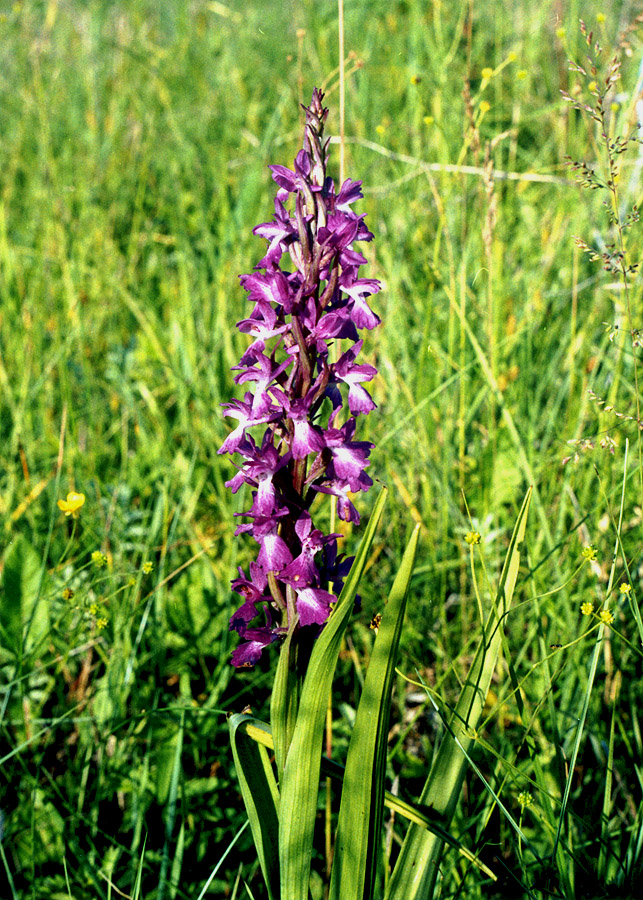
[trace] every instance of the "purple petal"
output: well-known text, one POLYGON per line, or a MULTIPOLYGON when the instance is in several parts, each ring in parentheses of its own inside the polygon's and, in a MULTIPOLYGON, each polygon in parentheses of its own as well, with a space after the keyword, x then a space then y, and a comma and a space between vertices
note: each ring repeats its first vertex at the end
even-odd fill
POLYGON ((301 625, 322 624, 327 620, 330 613, 331 604, 337 602, 337 597, 333 594, 327 591, 317 588, 306 588, 298 593, 296 603, 301 625))

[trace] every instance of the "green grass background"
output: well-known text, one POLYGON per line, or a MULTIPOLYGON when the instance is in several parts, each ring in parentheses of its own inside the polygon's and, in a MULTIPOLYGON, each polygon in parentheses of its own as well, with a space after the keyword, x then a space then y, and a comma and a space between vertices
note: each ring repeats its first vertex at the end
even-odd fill
MULTIPOLYGON (((218 407, 235 393, 230 371, 246 342, 233 327, 248 311, 238 280, 264 252, 250 229, 271 217, 273 190, 268 163, 290 165, 301 138, 299 102, 327 83, 328 134, 338 134, 337 25, 334 2, 31 1, 3 4, 0 16, 0 543, 4 549, 4 589, 0 599, 0 724, 1 896, 9 898, 194 898, 264 896, 248 832, 221 859, 245 821, 228 745, 225 712, 248 706, 264 717, 276 658, 236 674, 229 665, 230 578, 252 555, 250 543, 233 538, 234 513, 248 507, 223 487, 234 468, 216 453, 228 430, 218 407), (72 489, 87 495, 78 521, 64 518, 55 502, 72 489)), ((581 192, 563 158, 600 160, 596 128, 560 98, 577 80, 566 59, 582 59, 581 15, 611 54, 636 13, 635 3, 501 2, 346 1, 347 175, 364 181, 366 220, 374 234, 368 275, 384 282, 374 304, 384 324, 366 337, 364 355, 380 369, 373 390, 379 409, 360 425, 360 438, 375 441, 369 473, 393 490, 362 591, 363 612, 352 626, 336 679, 335 742, 341 760, 370 646, 369 618, 382 604, 413 523, 422 522, 422 542, 398 665, 411 678, 417 671, 450 704, 473 652, 478 613, 465 533, 473 528, 483 535, 475 576, 486 604, 528 484, 534 484, 527 556, 476 762, 532 844, 526 847, 475 775, 467 781, 454 832, 499 875, 495 886, 451 852, 443 861, 441 896, 547 896, 571 884, 577 897, 627 896, 641 870, 641 642, 620 581, 640 592, 642 492, 637 428, 590 400, 588 388, 627 415, 635 414, 635 363, 627 328, 640 326, 640 280, 633 276, 630 327, 622 288, 574 245, 574 234, 601 248, 612 240, 601 193, 581 192), (582 601, 603 602, 609 589, 615 631, 606 631, 566 814, 560 806, 596 632, 579 612, 582 601), (428 169, 426 163, 484 168, 487 161, 497 171, 547 176, 543 181, 428 169), (577 464, 560 465, 577 438, 596 439, 577 464), (623 484, 622 546, 610 577, 623 484), (598 563, 579 568, 586 543, 597 547, 598 563), (565 851, 550 860, 560 821, 565 851), (614 455, 598 445, 607 432, 618 442, 614 455), (523 811, 516 797, 527 789, 535 803, 523 811), (612 341, 605 323, 624 329, 612 341)), ((400 678, 395 691, 389 772, 406 798, 419 791, 441 726, 429 703, 400 678)), ((633 124, 643 33, 628 31, 612 121, 626 133, 633 124)), ((619 187, 624 205, 639 201, 638 144, 625 157, 619 187)), ((639 259, 640 235, 628 234, 630 258, 639 259)), ((360 533, 347 529, 346 550, 354 553, 360 533)), ((339 148, 332 145, 330 169, 337 177, 339 148)), ((392 854, 403 831, 390 824, 392 854)), ((376 489, 359 502, 367 516, 376 489)))

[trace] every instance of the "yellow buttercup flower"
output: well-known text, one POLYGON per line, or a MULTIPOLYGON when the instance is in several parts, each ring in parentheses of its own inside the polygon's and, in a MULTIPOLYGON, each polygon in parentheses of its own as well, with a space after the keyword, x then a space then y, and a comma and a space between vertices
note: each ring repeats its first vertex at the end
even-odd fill
POLYGON ((65 500, 59 499, 57 502, 58 507, 68 516, 72 515, 75 517, 80 509, 84 504, 86 499, 84 494, 75 492, 69 492, 65 500))

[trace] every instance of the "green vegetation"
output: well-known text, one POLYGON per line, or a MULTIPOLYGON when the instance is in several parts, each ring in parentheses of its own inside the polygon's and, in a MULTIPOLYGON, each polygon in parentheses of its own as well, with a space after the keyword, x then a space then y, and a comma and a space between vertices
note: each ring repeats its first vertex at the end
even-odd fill
MULTIPOLYGON (((339 134, 336 4, 191 0, 23 0, 0 10, 0 829, 0 897, 36 900, 237 897, 266 896, 233 765, 226 714, 245 710, 267 720, 277 655, 254 670, 233 671, 229 581, 252 549, 232 532, 247 499, 224 488, 234 469, 217 451, 228 430, 218 406, 234 393, 231 371, 245 344, 233 325, 248 312, 237 275, 250 271, 265 247, 250 231, 272 213, 269 162, 290 165, 302 137, 298 105, 317 85, 327 89, 328 133, 339 134), (58 504, 72 491, 85 496, 68 517, 58 504)), ((440 897, 629 897, 643 878, 642 585, 643 470, 638 407, 642 278, 615 259, 622 224, 642 193, 640 144, 610 151, 622 170, 614 188, 582 191, 564 157, 586 162, 585 180, 609 178, 600 127, 559 93, 594 105, 593 76, 569 71, 568 57, 585 65, 588 46, 577 22, 581 16, 603 46, 599 91, 619 44, 623 78, 606 95, 610 135, 635 130, 643 31, 628 3, 568 3, 371 0, 346 4, 346 175, 364 181, 363 208, 374 236, 368 274, 385 283, 372 304, 384 322, 364 348, 381 372, 371 387, 378 406, 359 434, 375 443, 369 474, 391 490, 360 589, 363 609, 348 629, 335 680, 333 756, 342 763, 373 639, 367 624, 383 605, 415 523, 421 539, 401 640, 388 747, 389 789, 416 800, 476 649, 481 609, 488 610, 524 496, 534 486, 520 571, 481 725, 475 735, 452 835, 496 875, 497 882, 450 846, 440 865, 440 897), (607 272, 575 238, 609 256, 607 272)), ((320 805, 314 897, 324 896, 324 812, 320 805)), ((640 225, 624 231, 627 265, 641 257, 640 225)), ((385 809, 386 853, 396 858, 401 830, 385 809)), ((346 528, 346 551, 355 552, 360 534, 346 528)), ((359 508, 367 515, 377 499, 374 488, 359 508)))

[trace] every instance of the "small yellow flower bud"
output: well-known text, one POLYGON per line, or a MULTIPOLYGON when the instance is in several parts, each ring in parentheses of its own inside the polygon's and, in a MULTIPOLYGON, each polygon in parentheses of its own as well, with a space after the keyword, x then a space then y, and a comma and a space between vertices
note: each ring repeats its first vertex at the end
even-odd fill
POLYGON ((530 806, 534 803, 533 797, 531 793, 527 791, 522 791, 518 796, 518 801, 521 807, 525 808, 530 806))
POLYGON ((486 67, 482 69, 481 74, 483 79, 488 80, 492 77, 493 77, 494 71, 491 67, 486 67))
POLYGON ((491 106, 489 102, 485 100, 482 100, 479 106, 480 112, 483 116, 484 115, 490 110, 491 106))
POLYGON ((91 559, 94 564, 97 568, 101 568, 107 564, 107 555, 98 550, 92 552, 91 559))

